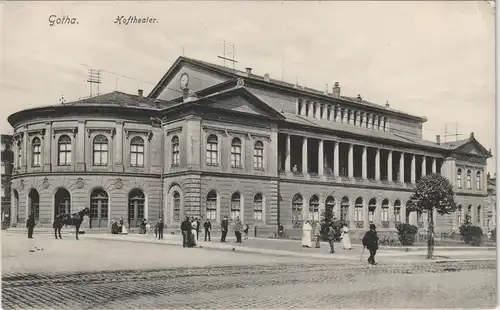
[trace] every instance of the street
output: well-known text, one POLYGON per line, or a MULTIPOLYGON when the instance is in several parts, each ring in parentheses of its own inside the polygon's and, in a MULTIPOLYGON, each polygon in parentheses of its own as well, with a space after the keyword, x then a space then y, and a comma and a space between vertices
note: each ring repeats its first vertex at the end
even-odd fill
POLYGON ((314 308, 490 308, 496 304, 496 262, 403 263, 383 262, 376 266, 371 266, 358 260, 342 260, 277 256, 202 249, 187 249, 180 246, 96 240, 83 237, 78 242, 72 238, 57 240, 48 235, 29 240, 23 235, 12 235, 2 234, 2 309, 25 308, 117 309, 130 308, 314 308), (28 251, 35 247, 41 250, 28 251))

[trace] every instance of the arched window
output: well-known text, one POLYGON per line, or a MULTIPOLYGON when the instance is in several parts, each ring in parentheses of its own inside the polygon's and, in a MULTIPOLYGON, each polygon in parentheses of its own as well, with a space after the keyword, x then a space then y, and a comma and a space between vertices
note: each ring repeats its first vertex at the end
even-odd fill
POLYGON ((179 192, 175 191, 174 192, 172 196, 173 198, 173 218, 175 221, 179 221, 180 219, 180 217, 181 201, 179 192))
POLYGON ((471 174, 471 170, 467 170, 467 189, 472 189, 471 174))
POLYGON ((481 207, 480 204, 477 208, 477 216, 476 218, 478 227, 479 226, 483 226, 481 225, 482 223, 482 218, 481 207))
POLYGON ((217 218, 217 195, 216 191, 212 190, 207 194, 206 203, 206 216, 207 220, 216 220, 217 218))
POLYGON ((314 195, 310 198, 309 205, 308 221, 319 221, 319 200, 318 196, 314 195))
POLYGON ((135 189, 130 192, 128 199, 129 200, 128 207, 128 221, 129 227, 138 227, 142 219, 144 219, 145 213, 145 196, 143 192, 139 189, 135 189))
POLYGON ((302 227, 303 218, 302 215, 303 203, 303 199, 301 195, 296 193, 293 197, 292 202, 292 223, 294 228, 302 227))
POLYGON ((236 168, 240 168, 242 167, 241 158, 241 140, 238 138, 234 138, 231 143, 231 167, 236 168))
POLYGON ((389 228, 389 201, 388 199, 384 199, 382 202, 381 213, 381 223, 383 228, 389 228))
POLYGON ((469 205, 467 209, 466 220, 468 222, 472 222, 472 205, 469 205))
POLYGON ((343 197, 341 201, 340 212, 340 219, 343 221, 348 222, 349 220, 349 198, 347 197, 343 197))
POLYGON ((22 166, 23 151, 21 141, 18 141, 17 144, 17 169, 20 169, 22 166))
POLYGON ((462 188, 462 170, 459 168, 457 171, 457 188, 462 188))
POLYGON ((363 199, 362 197, 358 197, 355 201, 355 206, 354 210, 355 214, 355 222, 356 228, 362 228, 364 227, 363 210, 363 199))
POLYGON ((260 141, 256 141, 254 147, 254 155, 253 159, 254 169, 263 169, 263 160, 264 156, 263 154, 264 150, 264 146, 262 142, 260 141))
POLYGON ((462 215, 463 210, 462 209, 462 205, 459 205, 456 212, 457 216, 457 223, 458 225, 462 224, 463 218, 463 213, 462 215))
POLYGON ((394 202, 394 218, 395 224, 399 224, 401 221, 401 203, 399 199, 394 202))
POLYGON ((98 135, 94 138, 93 143, 93 161, 95 166, 107 166, 108 164, 108 140, 106 136, 102 135, 98 135))
POLYGON ((171 140, 172 146, 172 166, 179 166, 180 164, 180 145, 178 136, 174 136, 171 140))
POLYGON ((253 203, 254 221, 261 221, 263 220, 262 216, 263 212, 263 198, 261 193, 257 193, 254 197, 253 203))
POLYGON ((218 164, 218 139, 216 135, 213 134, 208 136, 207 140, 206 153, 206 162, 207 166, 217 166, 218 164))
POLYGON ((41 163, 41 140, 37 137, 35 137, 32 141, 32 167, 40 167, 41 163))
POLYGON ((58 143, 58 165, 61 166, 70 166, 71 164, 71 154, 72 144, 71 139, 68 135, 64 135, 59 138, 58 143))
POLYGON ((376 208, 376 200, 377 199, 373 198, 371 200, 370 198, 368 209, 368 217, 369 223, 373 223, 374 221, 374 215, 376 208))
POLYGON ((234 220, 238 217, 240 217, 241 205, 241 200, 240 193, 238 192, 236 192, 232 194, 231 199, 231 219, 234 220))
POLYGON ((477 190, 481 190, 481 171, 477 171, 476 176, 476 188, 477 190))
POLYGON ((329 196, 326 198, 325 205, 325 220, 328 220, 326 221, 333 219, 335 215, 334 213, 334 209, 336 202, 335 203, 335 199, 333 196, 329 196))
POLYGON ((29 215, 33 215, 36 222, 37 220, 38 222, 40 215, 40 199, 39 194, 36 189, 31 189, 28 196, 29 202, 28 200, 29 211, 29 215))
POLYGON ((131 140, 130 145, 130 166, 133 167, 144 167, 144 140, 140 137, 135 137, 131 140))
POLYGON ((59 188, 55 194, 54 201, 54 217, 61 214, 71 214, 71 199, 70 194, 66 189, 62 188, 59 188))
POLYGON ((90 213, 91 227, 107 227, 108 223, 108 194, 102 189, 97 189, 92 191, 90 198, 90 213))

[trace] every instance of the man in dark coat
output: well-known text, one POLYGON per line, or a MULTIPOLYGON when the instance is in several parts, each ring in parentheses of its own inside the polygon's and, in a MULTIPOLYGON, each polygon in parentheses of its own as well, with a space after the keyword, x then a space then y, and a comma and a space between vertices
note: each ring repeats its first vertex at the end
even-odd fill
POLYGON ((226 242, 226 239, 225 241, 228 231, 228 219, 226 215, 221 223, 221 232, 222 234, 221 238, 221 242, 226 242))
POLYGON ((205 239, 206 242, 207 240, 207 235, 208 237, 208 241, 211 241, 211 230, 212 228, 210 220, 206 219, 204 223, 205 239))
POLYGON ((183 237, 183 247, 191 247, 190 244, 189 240, 191 231, 191 224, 188 217, 186 217, 186 219, 182 222, 181 226, 181 230, 183 237))
POLYGON ((378 242, 379 238, 378 238, 376 230, 376 226, 374 224, 370 224, 370 230, 365 233, 365 235, 362 240, 363 246, 368 249, 370 253, 370 257, 368 259, 368 263, 376 266, 375 257, 378 247, 378 242))
POLYGON ((55 235, 55 239, 58 239, 58 235, 60 239, 62 239, 61 234, 61 230, 63 226, 63 215, 61 214, 59 215, 57 215, 53 223, 53 226, 55 235))
POLYGON ((165 226, 163 221, 160 217, 158 225, 158 239, 161 240, 163 239, 163 233, 165 226))
POLYGON ((198 242, 199 238, 200 224, 200 222, 199 218, 196 218, 196 239, 198 242))
POLYGON ((29 215, 28 219, 26 223, 26 226, 28 230, 28 237, 29 239, 33 239, 33 235, 35 224, 36 226, 35 220, 33 215, 29 215))

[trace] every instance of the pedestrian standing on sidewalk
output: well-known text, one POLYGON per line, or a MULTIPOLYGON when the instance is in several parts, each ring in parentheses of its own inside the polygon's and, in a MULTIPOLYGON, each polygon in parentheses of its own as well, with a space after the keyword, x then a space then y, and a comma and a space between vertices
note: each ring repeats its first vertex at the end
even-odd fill
POLYGON ((316 223, 314 231, 315 244, 315 248, 320 248, 320 243, 321 229, 321 225, 318 221, 318 223, 316 223))
POLYGON ((236 239, 236 243, 242 243, 241 238, 242 223, 241 222, 238 216, 235 221, 234 228, 235 235, 236 239))
POLYGON ((58 235, 60 239, 62 239, 61 234, 61 229, 63 225, 63 214, 58 214, 60 215, 57 215, 53 223, 53 226, 55 235, 55 239, 58 239, 58 235))
POLYGON ((376 230, 376 226, 374 224, 370 224, 370 230, 365 233, 365 235, 362 240, 363 246, 368 249, 370 253, 370 257, 368 259, 368 263, 376 266, 375 257, 378 247, 378 242, 379 238, 378 238, 376 230))
POLYGON ((158 239, 161 240, 163 239, 163 233, 165 226, 163 221, 160 217, 158 225, 158 239))
POLYGON ((33 239, 33 235, 35 224, 36 226, 35 220, 33 215, 29 215, 28 219, 26 223, 26 226, 28 230, 28 237, 29 239, 33 239))
POLYGON ((211 241, 211 230, 212 228, 210 220, 206 219, 204 223, 205 237, 205 241, 207 241, 207 235, 208 237, 208 241, 211 241))
POLYGON ((308 248, 312 247, 311 234, 312 228, 308 221, 306 221, 303 226, 302 243, 302 247, 306 247, 308 248))
POLYGON ((248 240, 249 225, 248 224, 244 224, 243 230, 244 234, 244 239, 247 240, 248 240))
POLYGON ((199 238, 200 224, 200 222, 199 218, 196 218, 196 239, 198 242, 199 238))
POLYGON ((182 222, 181 226, 181 230, 183 238, 183 247, 190 247, 190 236, 191 224, 188 217, 186 217, 186 219, 182 222))
POLYGON ((193 216, 192 218, 191 216, 191 242, 192 246, 196 246, 197 236, 197 223, 193 216))
POLYGON ((331 226, 327 229, 329 229, 328 234, 328 239, 330 247, 330 253, 334 253, 334 243, 336 235, 334 228, 331 226))
POLYGON ((228 230, 228 219, 226 215, 221 223, 221 234, 222 232, 221 238, 221 242, 226 242, 226 238, 228 230))

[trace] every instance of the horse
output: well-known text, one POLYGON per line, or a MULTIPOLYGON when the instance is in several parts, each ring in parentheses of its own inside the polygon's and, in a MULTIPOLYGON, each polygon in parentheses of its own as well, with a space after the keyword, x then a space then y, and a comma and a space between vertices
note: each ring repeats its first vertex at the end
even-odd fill
POLYGON ((72 215, 68 214, 64 214, 63 217, 62 223, 65 225, 76 226, 76 240, 79 240, 78 236, 79 232, 79 229, 83 221, 85 215, 87 215, 90 213, 90 209, 88 207, 72 215))

